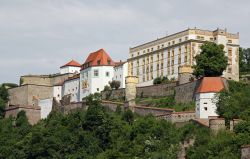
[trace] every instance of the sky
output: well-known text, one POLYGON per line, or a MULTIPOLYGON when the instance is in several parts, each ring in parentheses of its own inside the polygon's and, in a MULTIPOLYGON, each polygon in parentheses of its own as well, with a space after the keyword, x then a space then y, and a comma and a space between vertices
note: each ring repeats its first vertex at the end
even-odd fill
POLYGON ((19 79, 21 75, 36 74, 49 74, 59 72, 59 67, 73 59, 83 64, 89 53, 93 52, 101 48, 105 49, 115 61, 127 59, 129 52, 129 48, 187 29, 195 27, 208 30, 223 29, 227 28, 228 32, 235 33, 240 32, 240 45, 243 47, 250 47, 250 0, 0 0, 0 83, 6 82, 19 83, 19 79))

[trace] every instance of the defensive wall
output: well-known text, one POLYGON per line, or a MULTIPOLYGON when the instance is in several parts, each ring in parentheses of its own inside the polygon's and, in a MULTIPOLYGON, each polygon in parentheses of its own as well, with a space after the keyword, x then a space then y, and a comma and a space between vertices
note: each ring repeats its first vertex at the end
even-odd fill
POLYGON ((164 114, 159 114, 155 116, 159 119, 163 119, 169 121, 173 123, 178 123, 187 122, 191 120, 191 119, 195 119, 195 112, 193 111, 186 111, 182 112, 175 112, 164 114))
POLYGON ((45 99, 52 98, 53 96, 53 87, 49 86, 39 85, 34 85, 28 84, 30 85, 24 85, 14 88, 8 89, 9 97, 9 104, 7 104, 11 106, 16 105, 32 105, 37 106, 38 104, 38 100, 41 99, 45 99))
POLYGON ((45 75, 29 75, 21 76, 20 81, 20 85, 28 85, 26 84, 38 85, 53 86, 59 84, 60 84, 66 80, 70 77, 71 77, 75 74, 69 73, 65 74, 61 74, 45 75))
POLYGON ((40 121, 41 117, 41 108, 36 106, 21 105, 17 105, 15 106, 11 106, 6 108, 5 111, 5 118, 13 117, 16 118, 18 113, 23 110, 24 111, 25 111, 27 117, 30 124, 34 125, 35 124, 39 121, 40 121))
POLYGON ((250 145, 243 145, 241 148, 241 159, 250 159, 250 145))

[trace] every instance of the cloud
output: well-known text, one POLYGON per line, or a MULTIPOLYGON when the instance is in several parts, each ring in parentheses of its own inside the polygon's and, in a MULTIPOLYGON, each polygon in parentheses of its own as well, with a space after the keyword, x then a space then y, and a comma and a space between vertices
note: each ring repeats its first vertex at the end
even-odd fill
POLYGON ((213 30, 218 27, 225 28, 234 33, 240 32, 242 46, 249 47, 249 29, 250 23, 247 19, 250 12, 248 8, 250 1, 246 0, 241 0, 237 1, 233 0, 191 0, 187 1, 179 0, 129 0, 125 1, 121 0, 104 0, 100 1, 94 0, 21 0, 0 0, 0 63, 1 71, 0 82, 17 82, 19 79, 17 75, 28 74, 52 73, 58 71, 59 67, 71 59, 75 59, 82 63, 90 52, 103 48, 116 60, 127 60, 129 47, 153 40, 160 37, 180 31, 189 27, 196 27, 213 30))

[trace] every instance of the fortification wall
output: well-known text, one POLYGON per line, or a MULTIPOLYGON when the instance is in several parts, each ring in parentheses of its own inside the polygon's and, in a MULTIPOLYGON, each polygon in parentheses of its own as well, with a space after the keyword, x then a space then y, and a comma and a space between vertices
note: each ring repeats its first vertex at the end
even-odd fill
POLYGON ((197 81, 190 82, 185 84, 179 85, 175 87, 175 101, 178 103, 187 103, 195 100, 195 92, 200 84, 201 81, 199 80, 195 80, 197 81))
POLYGON ((17 104, 24 105, 28 105, 28 86, 26 85, 24 86, 17 87, 9 89, 8 88, 9 98, 9 105, 19 105, 17 104))
POLYGON ((9 105, 32 105, 37 106, 38 104, 38 100, 41 99, 45 99, 52 98, 53 96, 53 87, 48 86, 36 85, 24 85, 14 88, 8 90, 9 94, 9 105))
POLYGON ((221 118, 216 118, 218 119, 209 119, 209 128, 215 132, 218 132, 220 130, 225 130, 226 128, 225 123, 225 119, 221 118))
POLYGON ((160 114, 163 114, 170 113, 174 112, 174 109, 162 108, 151 107, 141 106, 134 106, 133 108, 135 113, 139 114, 140 115, 145 116, 151 114, 154 116, 156 116, 160 114))
POLYGON ((23 110, 24 111, 25 111, 27 117, 30 124, 34 125, 35 124, 41 119, 41 111, 40 107, 37 107, 25 105, 18 105, 16 106, 12 106, 5 109, 5 118, 13 117, 16 118, 18 113, 23 110))
POLYGON ((120 99, 118 100, 122 99, 125 100, 125 89, 124 88, 120 89, 107 91, 102 91, 101 93, 103 101, 104 100, 116 100, 120 99))
POLYGON ((52 98, 53 96, 53 87, 48 86, 34 85, 28 85, 28 105, 33 105, 37 106, 38 104, 38 100, 41 99, 45 99, 52 98))
POLYGON ((105 101, 103 100, 101 104, 102 104, 103 107, 108 108, 113 111, 116 111, 117 106, 121 106, 122 109, 124 107, 124 103, 118 102, 105 101))
POLYGON ((143 87, 137 87, 136 94, 137 97, 145 98, 146 97, 162 97, 172 95, 174 94, 174 88, 177 84, 176 82, 172 82, 174 83, 164 84, 155 85, 143 87))
POLYGON ((25 85, 29 84, 34 85, 40 85, 51 86, 59 84, 63 82, 68 79, 68 78, 73 76, 73 74, 59 74, 57 75, 31 75, 23 76, 19 79, 22 81, 21 85, 25 85))
POLYGON ((249 159, 250 157, 250 145, 245 145, 241 147, 241 159, 249 159))
POLYGON ((191 112, 187 111, 188 112, 175 112, 167 114, 157 115, 157 118, 162 119, 169 121, 173 123, 178 123, 187 122, 191 120, 191 119, 195 119, 195 112, 191 112))

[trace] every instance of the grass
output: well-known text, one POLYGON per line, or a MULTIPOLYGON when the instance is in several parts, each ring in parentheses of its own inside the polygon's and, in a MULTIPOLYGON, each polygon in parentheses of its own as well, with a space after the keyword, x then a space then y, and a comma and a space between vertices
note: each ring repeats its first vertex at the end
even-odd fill
POLYGON ((178 112, 181 111, 194 111, 195 109, 195 104, 194 102, 186 103, 176 103, 174 97, 175 96, 167 96, 169 97, 157 98, 138 98, 136 99, 136 103, 139 105, 143 105, 148 106, 162 108, 169 108, 176 109, 174 110, 178 112))

